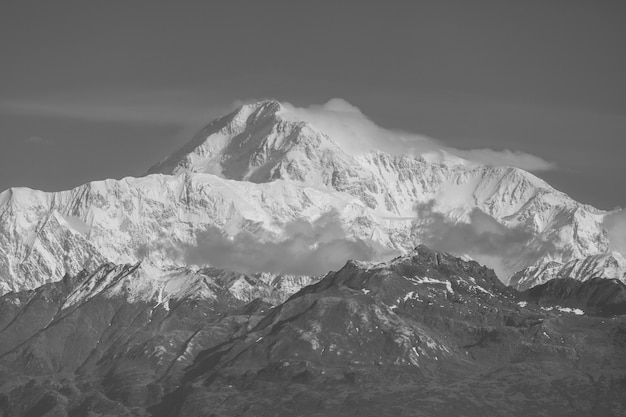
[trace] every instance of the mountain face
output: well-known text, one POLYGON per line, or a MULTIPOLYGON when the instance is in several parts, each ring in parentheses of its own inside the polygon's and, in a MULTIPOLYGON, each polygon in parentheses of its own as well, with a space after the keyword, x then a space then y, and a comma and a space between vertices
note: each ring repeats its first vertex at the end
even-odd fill
POLYGON ((622 315, 626 314, 626 285, 617 279, 592 278, 583 282, 570 278, 557 278, 531 288, 524 292, 529 301, 542 305, 557 305, 569 309, 573 308, 596 315, 607 316, 622 315))
MULTIPOLYGON (((203 234, 216 231, 231 241, 242 232, 259 243, 285 242, 287 231, 294 222, 312 222, 331 212, 339 219, 334 226, 346 242, 366 242, 373 257, 391 251, 407 253, 419 242, 431 242, 435 247, 485 260, 494 259, 493 251, 507 248, 499 269, 502 279, 526 267, 547 261, 564 262, 609 251, 607 237, 602 228, 605 212, 578 203, 531 174, 517 168, 477 166, 461 159, 395 156, 376 151, 350 155, 312 123, 298 121, 279 102, 267 101, 245 106, 207 126, 184 147, 150 169, 147 177, 93 182, 68 191, 48 193, 16 187, 0 194, 0 293, 30 289, 86 269, 92 271, 105 262, 151 265, 159 269, 190 266, 189 248, 197 248, 203 234), (445 232, 461 223, 472 235, 460 238, 445 232), (485 239, 486 249, 475 243, 485 239)), ((311 275, 308 271, 263 267, 262 271, 278 274, 311 275)), ((308 241, 308 249, 314 250, 318 245, 308 241)), ((245 245, 241 253, 253 252, 245 245)))
POLYGON ((129 409, 159 399, 163 393, 174 389, 182 372, 202 349, 227 340, 255 324, 256 316, 263 313, 274 304, 282 302, 297 289, 309 283, 297 277, 264 274, 244 275, 208 268, 193 270, 178 268, 165 272, 140 265, 103 264, 93 272, 83 271, 75 276, 66 275, 61 281, 46 284, 34 290, 10 293, 0 298, 0 416, 66 415, 71 404, 73 415, 131 415, 129 409))
POLYGON ((3 193, 4 203, 0 209, 2 249, 0 259, 3 280, 1 284, 5 291, 26 288, 35 288, 44 283, 61 279, 66 273, 75 274, 84 267, 93 268, 106 261, 135 264, 141 260, 158 267, 186 266, 187 262, 179 248, 194 244, 197 231, 215 228, 226 231, 264 231, 271 237, 280 230, 277 226, 304 214, 313 217, 343 203, 342 199, 308 188, 294 188, 283 182, 271 183, 259 188, 247 182, 229 181, 210 175, 192 175, 170 176, 154 175, 149 177, 93 182, 66 192, 46 193, 25 189, 10 189, 3 193))
POLYGON ((617 252, 605 253, 607 254, 594 255, 581 259, 575 259, 566 263, 562 263, 553 261, 532 266, 524 269, 518 272, 511 277, 510 284, 519 290, 523 291, 554 279, 565 278, 571 278, 580 281, 585 281, 595 278, 601 278, 617 280, 626 284, 626 260, 622 255, 617 252))
MULTIPOLYGON (((509 228, 522 228, 533 236, 516 253, 517 261, 509 261, 506 271, 514 272, 541 259, 565 260, 608 251, 607 240, 601 226, 605 213, 588 206, 577 203, 533 175, 517 168, 476 166, 458 158, 433 161, 425 157, 394 156, 375 151, 351 156, 340 148, 337 142, 310 123, 293 121, 295 117, 277 102, 269 101, 246 106, 209 125, 189 144, 151 169, 151 173, 177 174, 190 172, 214 174, 229 179, 266 183, 280 179, 295 183, 335 190, 356 197, 364 206, 389 219, 418 218, 415 205, 433 202, 436 211, 444 213, 452 221, 467 221, 473 210, 477 209, 509 228), (554 245, 554 250, 547 251, 546 241, 554 245)), ((407 232, 390 242, 394 248, 408 250, 414 246, 414 241, 407 242, 407 232)), ((421 239, 419 229, 414 234, 421 239)))
MULTIPOLYGON (((610 318, 576 314, 545 301, 539 304, 503 285, 492 271, 476 263, 422 247, 384 263, 352 261, 274 306, 258 299, 249 303, 240 297, 231 275, 218 270, 174 271, 169 276, 154 276, 142 265, 108 265, 30 290, 0 296, 0 413, 4 416, 195 416, 208 414, 231 416, 312 415, 360 415, 369 416, 414 415, 520 416, 545 414, 550 416, 623 415, 626 407, 623 397, 626 363, 626 323, 620 315, 610 318)), ((263 292, 263 279, 245 278, 263 292)))
MULTIPOLYGON (((144 278, 139 265, 102 265, 93 274, 87 272, 42 286, 35 290, 9 294, 0 299, 1 318, 0 379, 3 383, 0 407, 3 416, 66 415, 71 406, 73 415, 131 415, 130 409, 148 399, 156 400, 164 390, 172 389, 177 380, 170 377, 188 366, 203 346, 222 342, 254 322, 251 312, 238 312, 246 303, 236 298, 217 277, 209 277, 203 274, 191 277, 176 274, 161 281, 164 285, 154 292, 145 290, 150 281, 144 278)), ((263 303, 256 303, 256 308, 263 312, 263 303)))

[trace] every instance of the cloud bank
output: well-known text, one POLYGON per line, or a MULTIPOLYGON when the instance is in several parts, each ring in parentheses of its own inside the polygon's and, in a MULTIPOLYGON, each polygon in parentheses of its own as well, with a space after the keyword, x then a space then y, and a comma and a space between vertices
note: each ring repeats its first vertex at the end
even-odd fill
POLYGON ((609 240, 609 246, 610 250, 619 252, 624 256, 626 256, 626 209, 619 209, 606 215, 603 225, 607 232, 607 236, 609 240))
POLYGON ((53 141, 43 137, 39 136, 31 136, 24 139, 25 143, 33 145, 43 145, 50 146, 55 144, 53 141))
POLYGON ((460 149, 447 148, 449 152, 462 158, 482 164, 494 166, 512 166, 535 172, 542 171, 546 171, 556 169, 556 164, 545 160, 537 156, 519 151, 505 150, 498 151, 490 149, 458 150, 460 149))
POLYGON ((294 121, 306 120, 338 142, 340 146, 350 153, 361 153, 374 149, 397 155, 412 154, 410 155, 434 154, 441 158, 445 158, 451 155, 481 164, 498 166, 502 165, 518 167, 530 171, 543 171, 555 169, 556 165, 537 156, 520 151, 484 149, 462 150, 447 146, 441 141, 418 134, 396 130, 390 130, 378 126, 366 116, 355 106, 340 98, 335 98, 322 105, 314 105, 307 108, 300 108, 288 103, 282 103, 286 110, 284 117, 294 121))
POLYGON ((524 250, 529 250, 538 254, 544 254, 554 250, 553 245, 548 242, 538 242, 531 232, 522 227, 509 228, 499 223, 496 219, 475 207, 469 214, 469 223, 457 223, 434 209, 435 201, 421 204, 416 204, 417 230, 424 244, 434 249, 461 255, 467 255, 493 269, 502 281, 515 272, 507 267, 507 261, 519 256, 524 250), (529 245, 534 239, 534 244, 531 250, 529 245))
POLYGON ((140 91, 89 91, 71 94, 59 94, 47 96, 36 99, 0 99, 0 112, 7 114, 14 114, 43 117, 51 117, 83 121, 149 125, 154 126, 195 126, 207 123, 212 119, 234 110, 242 102, 236 101, 222 106, 209 101, 195 93, 184 90, 140 91))
POLYGON ((281 238, 275 241, 266 241, 249 232, 242 231, 232 237, 226 236, 217 227, 196 232, 196 244, 173 245, 162 241, 141 249, 138 255, 147 256, 150 250, 157 250, 179 259, 183 259, 187 264, 201 266, 208 265, 227 270, 248 274, 262 272, 299 275, 321 275, 333 270, 339 270, 349 259, 365 261, 377 260, 395 255, 393 251, 373 242, 359 239, 354 240, 347 237, 342 227, 339 215, 336 211, 330 211, 311 222, 301 219, 286 224, 281 238))
POLYGON ((318 129, 332 138, 344 149, 350 153, 361 153, 374 149, 400 155, 409 151, 414 154, 435 151, 444 147, 443 143, 427 137, 409 133, 389 130, 378 126, 366 116, 356 107, 342 99, 335 98, 322 105, 313 105, 307 108, 300 108, 288 103, 282 103, 286 111, 281 117, 294 121, 307 121, 318 129))

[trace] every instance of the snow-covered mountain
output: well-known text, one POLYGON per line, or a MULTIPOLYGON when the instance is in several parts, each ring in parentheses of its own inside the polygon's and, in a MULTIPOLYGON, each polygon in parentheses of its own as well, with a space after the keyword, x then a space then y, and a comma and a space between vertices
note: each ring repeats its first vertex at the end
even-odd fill
POLYGON ((297 120, 288 108, 275 101, 264 101, 243 107, 209 124, 186 145, 150 169, 146 177, 92 182, 68 191, 49 193, 22 188, 12 188, 0 194, 0 292, 28 289, 107 262, 132 265, 140 261, 149 266, 164 269, 189 265, 188 248, 198 248, 199 233, 214 229, 231 239, 242 231, 260 242, 279 242, 292 232, 294 221, 311 223, 330 212, 337 214, 332 227, 341 230, 341 238, 353 242, 367 242, 375 256, 386 248, 403 253, 420 243, 441 237, 441 228, 465 223, 473 234, 456 252, 488 260, 496 255, 473 248, 472 239, 506 239, 514 233, 515 254, 501 264, 501 278, 538 262, 564 262, 608 251, 608 241, 602 225, 606 212, 578 203, 526 171, 517 168, 480 166, 451 156, 396 156, 376 151, 350 154, 313 123, 297 120), (475 223, 477 211, 483 216, 475 223))
MULTIPOLYGON (((170 176, 156 175, 140 178, 129 178, 119 181, 109 180, 90 183, 69 191, 48 193, 21 188, 8 190, 0 195, 3 201, 0 211, 1 232, 0 237, 0 260, 3 291, 34 288, 45 282, 58 280, 67 273, 74 274, 85 268, 94 268, 107 261, 119 264, 134 264, 142 260, 157 267, 183 266, 187 263, 180 248, 193 243, 196 231, 214 227, 232 234, 240 230, 261 231, 269 238, 279 236, 281 224, 302 216, 314 218, 331 209, 341 207, 348 216, 351 212, 351 204, 339 195, 327 194, 311 188, 293 187, 283 181, 258 186, 244 182, 224 180, 210 174, 170 176)), ((356 217, 362 210, 357 205, 352 215, 356 217)))
MULTIPOLYGON (((442 158, 431 155, 413 156, 395 156, 376 151, 348 154, 337 144, 341 142, 325 135, 322 128, 308 122, 298 121, 288 108, 275 101, 267 101, 246 106, 210 124, 182 149, 151 168, 150 173, 177 174, 192 172, 210 173, 229 179, 266 183, 280 179, 316 188, 337 191, 355 197, 377 217, 396 220, 416 218, 416 204, 435 203, 428 214, 443 213, 452 221, 467 222, 475 209, 487 214, 506 227, 527 230, 533 237, 517 253, 518 260, 511 260, 504 270, 513 272, 542 258, 565 260, 603 252, 608 249, 606 237, 602 231, 602 223, 606 213, 573 200, 530 173, 517 168, 478 166, 462 159, 446 155, 442 158), (554 250, 548 250, 550 245, 554 245, 554 250)), ((418 228, 409 233, 395 235, 386 244, 398 249, 411 249, 415 244, 414 237, 425 238, 418 228)))
POLYGON ((626 284, 626 259, 617 251, 608 253, 593 255, 580 259, 574 259, 568 262, 564 263, 553 261, 542 263, 528 267, 516 273, 511 277, 510 284, 520 291, 523 291, 557 278, 572 278, 579 281, 586 281, 593 278, 597 278, 616 279, 626 284))
POLYGON ((317 282, 318 278, 260 273, 248 275, 212 268, 166 268, 162 270, 140 264, 132 265, 119 265, 104 263, 93 272, 81 271, 75 278, 68 275, 63 278, 76 281, 72 290, 60 308, 67 309, 74 305, 81 304, 97 296, 109 298, 120 297, 131 303, 141 302, 152 303, 169 311, 171 304, 185 299, 198 300, 214 300, 227 305, 229 300, 236 302, 249 303, 256 299, 260 299, 270 304, 275 305, 282 303, 291 295, 304 286, 317 282))

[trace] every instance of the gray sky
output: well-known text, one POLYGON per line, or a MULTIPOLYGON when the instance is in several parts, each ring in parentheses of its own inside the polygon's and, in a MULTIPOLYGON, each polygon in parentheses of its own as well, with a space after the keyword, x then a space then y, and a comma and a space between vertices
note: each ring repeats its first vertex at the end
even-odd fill
POLYGON ((382 127, 424 134, 459 149, 487 148, 520 150, 556 163, 557 169, 536 173, 580 201, 606 209, 626 205, 626 81, 626 25, 622 24, 626 9, 624 1, 464 1, 332 2, 251 2, 118 1, 96 2, 36 2, 4 0, 0 20, 0 190, 19 185, 46 190, 67 189, 89 180, 143 174, 150 166, 187 141, 195 129, 246 99, 272 97, 299 105, 321 104, 336 96, 347 100, 382 127))

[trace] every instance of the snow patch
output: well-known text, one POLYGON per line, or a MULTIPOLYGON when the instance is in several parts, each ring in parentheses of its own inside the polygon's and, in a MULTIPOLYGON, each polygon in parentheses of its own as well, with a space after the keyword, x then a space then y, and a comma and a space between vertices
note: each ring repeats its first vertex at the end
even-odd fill
POLYGON ((583 315, 585 314, 583 310, 577 308, 573 308, 557 306, 555 307, 541 307, 542 310, 547 311, 551 311, 556 310, 560 312, 573 314, 578 315, 583 315))
POLYGON ((426 277, 421 278, 417 277, 404 277, 408 280, 415 284, 436 284, 443 285, 445 286, 447 291, 451 293, 454 293, 451 283, 447 281, 438 280, 426 277))

